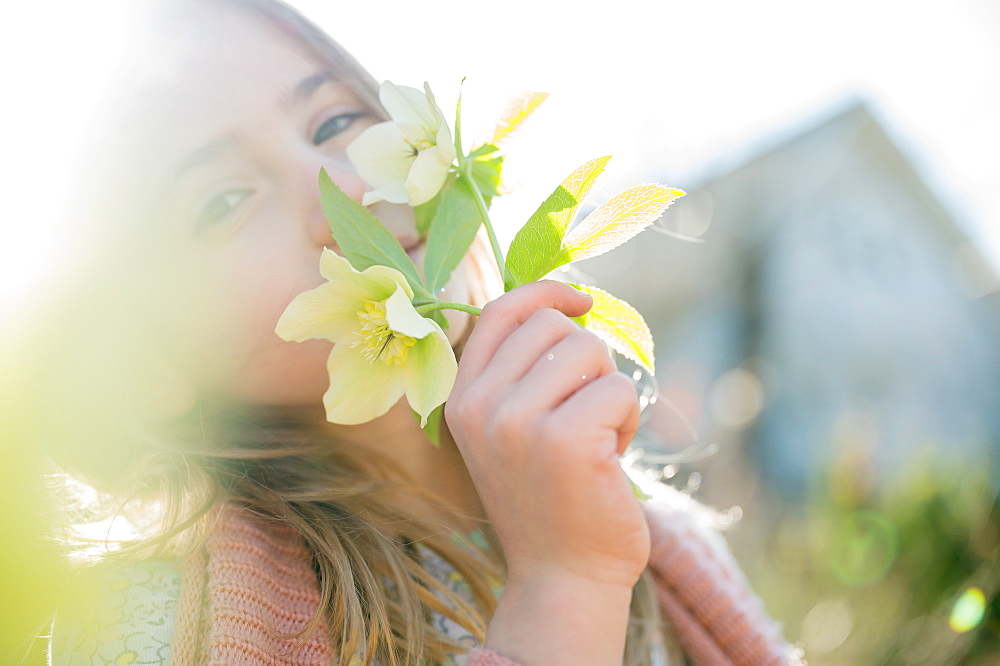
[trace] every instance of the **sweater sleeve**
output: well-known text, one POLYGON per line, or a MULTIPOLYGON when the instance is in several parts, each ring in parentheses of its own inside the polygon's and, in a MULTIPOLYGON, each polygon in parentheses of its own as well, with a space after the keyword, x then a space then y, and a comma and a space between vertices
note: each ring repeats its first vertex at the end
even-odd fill
POLYGON ((464 666, 521 666, 520 664, 504 657, 495 651, 484 649, 474 649, 469 652, 464 666))
MULTIPOLYGON (((667 488, 664 495, 643 504, 651 534, 651 552, 649 565, 661 609, 672 625, 690 662, 700 666, 775 666, 789 664, 801 664, 799 651, 784 640, 779 625, 769 617, 733 558, 724 540, 711 524, 712 511, 667 488)), ((521 666, 491 650, 475 649, 468 654, 466 666, 521 666)))
POLYGON ((703 514, 712 513, 683 495, 673 502, 649 501, 644 506, 651 535, 650 569, 661 608, 674 627, 685 653, 696 664, 772 665, 801 664, 799 651, 784 640, 779 625, 768 616, 728 549, 726 543, 703 514), (676 501, 690 502, 690 506, 679 506, 676 501))

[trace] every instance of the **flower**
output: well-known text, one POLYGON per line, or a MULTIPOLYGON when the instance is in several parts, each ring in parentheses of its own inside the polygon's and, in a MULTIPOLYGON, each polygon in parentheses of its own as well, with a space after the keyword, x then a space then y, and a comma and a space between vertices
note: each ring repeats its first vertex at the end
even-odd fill
POLYGON ((362 204, 367 205, 383 200, 393 203, 405 203, 416 206, 431 200, 443 186, 456 154, 448 124, 436 103, 428 85, 424 83, 424 92, 411 87, 397 86, 386 80, 380 87, 379 99, 392 120, 376 124, 362 132, 347 148, 347 154, 361 178, 374 188, 363 196, 362 204))
POLYGON ((411 302, 413 293, 401 272, 389 267, 376 265, 359 272, 344 258, 327 249, 321 255, 320 272, 329 281, 296 297, 281 316, 275 330, 283 340, 299 342, 316 338, 329 340, 335 344, 327 362, 331 383, 324 396, 324 404, 329 422, 348 425, 364 423, 384 414, 405 394, 410 405, 421 417, 421 426, 426 425, 428 415, 448 398, 455 379, 458 365, 448 339, 438 324, 416 312, 411 302))

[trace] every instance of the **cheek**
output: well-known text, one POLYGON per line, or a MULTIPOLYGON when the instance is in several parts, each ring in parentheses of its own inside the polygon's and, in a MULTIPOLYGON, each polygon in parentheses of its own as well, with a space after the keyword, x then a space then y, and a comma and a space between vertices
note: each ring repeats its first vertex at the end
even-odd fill
POLYGON ((244 330, 240 323, 244 318, 239 306, 218 276, 195 257, 179 256, 170 263, 159 266, 155 271, 157 283, 150 290, 150 299, 156 311, 160 330, 172 356, 198 389, 210 386, 235 372, 241 353, 247 346, 247 341, 239 339, 233 332, 244 330))
POLYGON ((281 340, 273 331, 278 319, 294 296, 322 282, 314 262, 286 257, 273 245, 270 253, 261 258, 252 252, 235 253, 217 252, 201 261, 198 256, 185 258, 172 277, 160 303, 161 309, 170 315, 165 319, 165 330, 174 354, 201 393, 221 398, 253 403, 282 405, 319 403, 327 387, 326 361, 333 344, 321 340, 293 343, 281 340))
POLYGON ((312 340, 299 343, 283 341, 274 332, 278 319, 295 296, 320 284, 322 280, 315 268, 309 267, 313 270, 290 274, 285 271, 248 271, 239 285, 233 285, 242 296, 236 310, 235 327, 228 333, 237 357, 233 373, 225 378, 218 388, 232 398, 256 404, 295 405, 319 403, 329 383, 325 364, 333 343, 322 340, 312 340))
POLYGON ((326 367, 326 361, 333 344, 322 340, 312 340, 300 343, 285 342, 274 336, 274 342, 256 350, 245 365, 222 388, 227 396, 248 403, 281 406, 320 404, 329 383, 326 367))

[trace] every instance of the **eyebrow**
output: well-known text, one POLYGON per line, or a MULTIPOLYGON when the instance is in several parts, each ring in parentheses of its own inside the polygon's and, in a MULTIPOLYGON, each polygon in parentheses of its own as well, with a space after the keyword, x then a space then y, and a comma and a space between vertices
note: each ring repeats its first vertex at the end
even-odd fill
POLYGON ((209 141, 186 156, 178 165, 171 176, 173 181, 179 180, 190 171, 205 164, 210 163, 234 148, 237 142, 237 138, 234 132, 225 132, 209 141))
MULTIPOLYGON (((182 159, 173 173, 172 180, 176 181, 193 169, 217 159, 221 155, 233 149, 238 141, 237 135, 230 131, 217 136, 182 159)), ((290 94, 281 96, 286 104, 301 102, 310 98, 321 86, 335 78, 332 71, 322 71, 307 76, 292 88, 290 94)))
POLYGON ((333 72, 329 71, 323 71, 312 74, 301 81, 295 86, 291 97, 292 101, 304 101, 314 94, 317 89, 327 82, 335 78, 333 72))

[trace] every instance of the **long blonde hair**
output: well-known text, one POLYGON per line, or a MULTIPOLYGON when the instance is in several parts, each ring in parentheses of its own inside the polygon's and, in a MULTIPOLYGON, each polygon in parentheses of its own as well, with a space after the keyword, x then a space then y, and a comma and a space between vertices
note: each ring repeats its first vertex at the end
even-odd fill
MULTIPOLYGON (((73 404, 59 419, 37 423, 56 459, 70 474, 119 499, 114 511, 139 514, 155 505, 157 519, 145 537, 124 545, 114 557, 144 557, 158 550, 178 554, 195 547, 208 526, 207 516, 219 501, 233 502, 264 518, 289 525, 300 535, 312 555, 322 600, 309 631, 326 619, 339 663, 348 664, 355 655, 386 664, 442 662, 448 654, 462 651, 430 622, 433 612, 449 617, 482 641, 497 601, 493 589, 505 577, 502 554, 487 524, 481 527, 491 548, 460 546, 442 526, 425 521, 414 507, 432 505, 438 500, 408 481, 405 473, 386 460, 324 438, 277 409, 202 404, 186 416, 154 431, 127 407, 142 389, 126 380, 143 367, 143 340, 158 334, 132 312, 135 303, 124 285, 137 266, 108 260, 97 278, 77 282, 78 294, 45 327, 54 337, 46 347, 60 352, 43 360, 48 371, 37 374, 38 388, 56 405, 73 404), (422 565, 414 543, 439 555, 464 579, 472 602, 435 579, 422 565), (80 402, 81 387, 66 380, 105 376, 107 388, 80 402), (85 301, 85 293, 102 293, 101 300, 85 301), (55 422, 73 425, 53 429, 55 422), (64 395, 52 394, 60 386, 64 395)), ((221 4, 253 14, 287 33, 330 64, 336 78, 352 85, 363 101, 379 114, 375 82, 346 51, 294 10, 274 0, 190 0, 221 4)), ((635 592, 626 655, 627 664, 647 664, 659 633, 660 614, 645 576, 635 592)), ((491 273, 484 244, 473 247, 473 265, 482 287, 491 273)), ((125 189, 118 183, 108 205, 125 189)), ((482 303, 490 294, 477 295, 482 303)))

